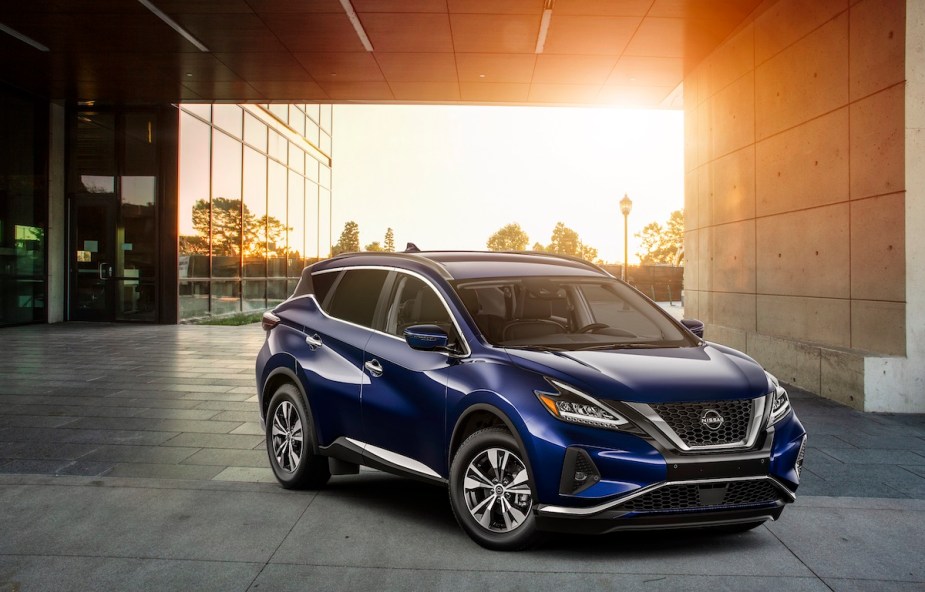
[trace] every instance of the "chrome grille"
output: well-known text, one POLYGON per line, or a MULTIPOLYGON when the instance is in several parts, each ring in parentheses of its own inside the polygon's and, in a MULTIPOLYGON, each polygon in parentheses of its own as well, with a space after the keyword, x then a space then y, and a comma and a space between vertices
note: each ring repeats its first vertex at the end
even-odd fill
POLYGON ((653 512, 764 504, 781 501, 781 495, 778 489, 767 479, 724 482, 704 484, 677 484, 667 485, 638 496, 618 506, 620 510, 640 512, 653 512))
POLYGON ((744 443, 747 437, 752 407, 752 399, 743 400, 653 404, 650 406, 686 445, 692 448, 718 446, 744 443), (711 410, 720 415, 723 420, 721 425, 715 430, 703 424, 702 417, 711 410))

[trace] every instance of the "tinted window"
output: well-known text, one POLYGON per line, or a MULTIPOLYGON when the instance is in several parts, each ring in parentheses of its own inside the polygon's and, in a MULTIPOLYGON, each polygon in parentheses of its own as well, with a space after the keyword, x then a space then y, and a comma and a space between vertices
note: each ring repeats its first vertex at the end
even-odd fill
POLYGON ((320 306, 323 304, 329 291, 339 274, 336 272, 332 272, 328 273, 317 273, 312 275, 312 283, 315 297, 320 306))
POLYGON ((396 283, 386 320, 386 332, 401 337, 405 328, 413 325, 430 324, 441 326, 448 334, 452 335, 454 331, 450 316, 442 301, 434 290, 422 280, 406 274, 400 274, 396 283))
POLYGON ((338 285, 327 308, 327 312, 332 316, 349 322, 368 327, 372 326, 378 298, 388 273, 386 270, 347 270, 338 285))

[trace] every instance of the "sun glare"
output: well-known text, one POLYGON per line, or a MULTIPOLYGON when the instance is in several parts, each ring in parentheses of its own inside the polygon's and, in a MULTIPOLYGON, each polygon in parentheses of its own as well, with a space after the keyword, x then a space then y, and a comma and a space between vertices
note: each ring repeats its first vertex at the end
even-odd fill
POLYGON ((441 106, 337 105, 335 109, 332 241, 336 241, 346 221, 353 220, 359 225, 361 245, 383 240, 387 228, 392 227, 399 250, 409 241, 425 249, 485 249, 488 237, 507 223, 518 223, 528 233, 531 243, 549 244, 553 228, 560 221, 577 232, 583 243, 597 249, 604 262, 623 262, 623 221, 618 202, 627 193, 634 203, 629 220, 630 263, 637 262, 638 241, 633 235, 650 222, 664 223, 672 211, 683 208, 683 115, 682 111, 576 108, 441 106))

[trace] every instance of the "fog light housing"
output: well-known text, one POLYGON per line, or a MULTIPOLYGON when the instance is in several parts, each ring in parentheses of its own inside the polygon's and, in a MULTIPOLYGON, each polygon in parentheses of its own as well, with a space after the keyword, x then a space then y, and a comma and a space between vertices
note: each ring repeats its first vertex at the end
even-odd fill
POLYGON ((600 481, 600 473, 587 451, 578 447, 568 447, 566 451, 560 481, 560 494, 567 495, 574 495, 592 486, 600 481))

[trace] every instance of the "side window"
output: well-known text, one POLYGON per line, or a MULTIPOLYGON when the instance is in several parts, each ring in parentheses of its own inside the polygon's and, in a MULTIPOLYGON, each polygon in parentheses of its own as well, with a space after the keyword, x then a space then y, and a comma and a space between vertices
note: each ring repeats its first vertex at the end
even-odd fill
POLYGON ((383 285, 388 274, 387 270, 371 270, 359 269, 357 270, 346 270, 327 306, 327 312, 333 317, 359 325, 367 327, 372 326, 378 299, 383 285))
POLYGON ((442 327, 451 337, 451 341, 454 341, 455 330, 449 313, 441 300, 433 288, 418 278, 405 274, 400 274, 395 286, 386 321, 386 332, 399 337, 403 335, 404 329, 413 325, 432 324, 442 327))
POLYGON ((312 281, 315 297, 320 306, 323 306, 325 299, 339 274, 338 272, 329 272, 325 273, 316 273, 312 275, 312 281))

